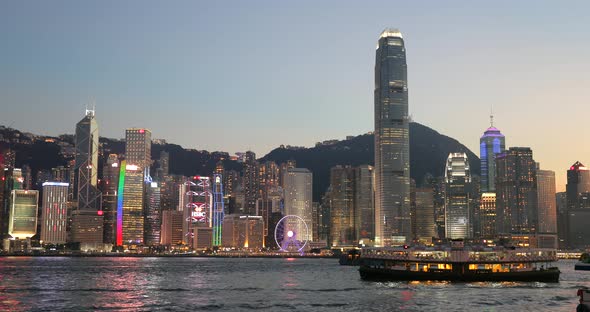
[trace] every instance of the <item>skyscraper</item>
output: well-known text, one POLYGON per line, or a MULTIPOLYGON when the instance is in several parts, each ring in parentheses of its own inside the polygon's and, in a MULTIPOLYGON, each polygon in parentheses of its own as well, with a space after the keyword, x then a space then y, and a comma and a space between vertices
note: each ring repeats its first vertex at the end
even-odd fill
POLYGON ((10 217, 9 221, 8 234, 14 238, 19 239, 23 239, 30 238, 36 234, 37 227, 38 198, 39 194, 37 190, 11 190, 10 207, 10 217))
POLYGON ((539 214, 539 226, 538 233, 557 233, 556 187, 555 182, 555 172, 550 170, 545 170, 537 169, 538 210, 539 214))
POLYGON ((415 239, 421 242, 432 243, 432 238, 436 236, 435 229, 435 218, 434 214, 435 210, 434 205, 434 193, 432 188, 416 188, 415 193, 414 209, 415 213, 415 239))
POLYGON ((490 126, 484 133, 480 140, 480 152, 481 174, 481 192, 495 192, 496 161, 495 160, 497 155, 505 151, 505 137, 498 129, 493 126, 493 116, 490 116, 491 118, 490 126))
POLYGON ((469 204, 472 196, 471 191, 471 173, 466 153, 451 153, 448 157, 445 170, 446 193, 445 206, 445 222, 446 238, 454 239, 467 238, 472 238, 472 233, 471 210, 469 204))
POLYGON ((508 151, 497 156, 496 161, 497 176, 496 179, 496 203, 497 211, 496 225, 498 234, 535 234, 538 229, 537 192, 537 184, 536 165, 533 159, 533 153, 531 149, 527 147, 511 147, 508 151))
POLYGON ((86 110, 86 116, 76 125, 75 142, 76 155, 75 160, 75 184, 77 203, 77 207, 72 213, 71 241, 80 243, 83 250, 90 249, 98 249, 97 245, 103 243, 102 194, 97 188, 98 168, 98 156, 99 140, 98 127, 95 116, 94 110, 86 110))
MULTIPOLYGON (((289 168, 285 174, 284 181, 285 215, 296 215, 303 219, 309 230, 308 236, 299 236, 303 239, 311 240, 313 236, 312 229, 312 174, 308 169, 302 168, 289 168)), ((305 233, 304 229, 297 229, 297 233, 305 233)))
POLYGON ((375 242, 377 246, 386 246, 405 243, 411 237, 410 202, 410 168, 407 71, 405 47, 401 32, 395 29, 387 29, 381 33, 378 43, 376 54, 374 103, 375 131, 375 242))
POLYGON ((94 110, 86 110, 86 116, 76 125, 75 142, 75 146, 76 152, 75 163, 77 191, 78 210, 89 211, 94 213, 101 209, 100 197, 101 193, 97 190, 98 168, 98 160, 99 138, 98 127, 95 116, 94 110))
POLYGON ((354 222, 355 218, 354 193, 354 169, 349 166, 337 166, 331 168, 330 180, 331 194, 331 208, 330 206, 331 226, 330 232, 331 234, 330 246, 350 246, 358 244, 354 222))
POLYGON ((259 191, 260 187, 259 182, 259 165, 256 159, 255 153, 250 151, 246 151, 245 156, 243 174, 243 178, 245 202, 244 211, 246 215, 256 215, 256 203, 259 196, 259 191))
POLYGON ((375 236, 375 217, 374 194, 374 166, 362 165, 355 168, 355 194, 354 198, 355 202, 355 226, 357 239, 373 241, 375 236))
POLYGON ((485 192, 481 194, 480 207, 479 212, 480 220, 480 236, 483 238, 495 238, 496 234, 496 193, 485 192))
POLYGON ((125 143, 125 159, 127 164, 139 166, 143 171, 151 165, 151 131, 143 128, 131 128, 126 130, 125 143))
POLYGON ((111 244, 116 243, 116 230, 117 202, 117 195, 119 175, 120 170, 118 156, 117 154, 110 154, 103 168, 103 177, 101 181, 101 187, 103 194, 103 209, 104 225, 103 227, 104 243, 111 244))
POLYGON ((41 232, 40 239, 46 244, 65 244, 66 242, 67 205, 68 199, 68 192, 69 184, 64 182, 45 182, 43 185, 43 194, 41 220, 41 232))
POLYGON ((157 182, 146 183, 147 197, 147 201, 145 207, 144 234, 144 244, 149 245, 156 245, 160 243, 161 237, 161 189, 157 182))
POLYGON ((125 161, 121 161, 118 186, 117 226, 116 233, 116 243, 118 246, 135 244, 139 244, 143 243, 144 235, 143 197, 144 193, 144 176, 139 166, 133 165, 128 165, 125 161))
POLYGON ((577 162, 571 166, 567 172, 566 199, 567 206, 565 231, 567 234, 565 237, 565 245, 570 248, 584 248, 590 246, 587 239, 590 235, 590 229, 587 224, 587 221, 590 216, 590 170, 581 163, 577 162))

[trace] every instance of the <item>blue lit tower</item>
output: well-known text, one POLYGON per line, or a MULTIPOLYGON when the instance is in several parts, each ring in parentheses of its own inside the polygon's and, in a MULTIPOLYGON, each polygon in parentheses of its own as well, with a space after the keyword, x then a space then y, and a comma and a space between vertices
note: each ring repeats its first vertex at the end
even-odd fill
POLYGON ((480 151, 481 173, 481 192, 495 192, 496 164, 495 160, 497 155, 505 152, 505 137, 498 129, 493 126, 493 115, 490 115, 490 126, 484 133, 480 140, 480 151))
POLYGON ((387 29, 381 33, 376 50, 374 102, 375 140, 375 242, 376 246, 388 246, 405 243, 411 236, 410 201, 410 164, 407 69, 405 43, 399 30, 393 29, 387 29))
POLYGON ((221 174, 213 174, 213 213, 212 217, 213 237, 213 246, 221 246, 222 242, 222 224, 224 217, 224 207, 223 184, 223 179, 221 174))

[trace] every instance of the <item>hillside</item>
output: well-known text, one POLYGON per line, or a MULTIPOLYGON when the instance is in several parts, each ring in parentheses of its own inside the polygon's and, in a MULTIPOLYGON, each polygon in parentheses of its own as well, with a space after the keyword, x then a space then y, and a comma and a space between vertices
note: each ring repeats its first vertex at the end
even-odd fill
MULTIPOLYGON (((262 158, 262 160, 270 160, 280 163, 293 158, 297 163, 297 167, 307 168, 313 172, 313 193, 314 201, 318 201, 329 185, 330 168, 337 165, 350 165, 355 166, 365 164, 374 165, 374 136, 370 134, 364 134, 348 140, 339 141, 328 146, 319 146, 311 148, 297 149, 277 148, 262 158)), ((467 153, 472 173, 479 176, 480 170, 479 158, 465 146, 454 139, 441 134, 434 130, 418 123, 410 123, 410 174, 419 186, 425 176, 429 173, 436 177, 444 175, 444 168, 446 160, 450 152, 463 152, 467 153)))

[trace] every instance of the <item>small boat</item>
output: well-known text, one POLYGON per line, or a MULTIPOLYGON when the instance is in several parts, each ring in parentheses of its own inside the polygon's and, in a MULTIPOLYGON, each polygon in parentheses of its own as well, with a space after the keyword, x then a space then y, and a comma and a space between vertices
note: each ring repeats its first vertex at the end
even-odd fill
POLYGON ((583 253, 580 257, 578 262, 575 265, 575 270, 590 270, 590 254, 586 253, 583 253))
POLYGON ((474 246, 470 247, 455 245, 435 248, 415 247, 394 247, 366 248, 362 249, 359 272, 362 280, 383 281, 424 281, 433 280, 457 282, 503 281, 544 282, 558 282, 560 273, 558 267, 553 267, 551 263, 557 261, 556 250, 552 249, 515 248, 474 246))

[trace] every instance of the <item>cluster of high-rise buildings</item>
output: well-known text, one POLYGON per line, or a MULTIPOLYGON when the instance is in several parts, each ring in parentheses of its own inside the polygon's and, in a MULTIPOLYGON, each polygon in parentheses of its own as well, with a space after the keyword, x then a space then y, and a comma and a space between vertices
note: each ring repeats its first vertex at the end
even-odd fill
POLYGON ((69 249, 80 249, 86 251, 136 250, 207 249, 218 247, 258 249, 275 247, 274 230, 278 221, 285 215, 298 215, 311 228, 301 240, 311 242, 317 233, 312 226, 314 215, 312 200, 312 172, 303 168, 296 168, 294 160, 279 165, 271 161, 259 162, 253 152, 240 153, 238 160, 242 163, 242 171, 226 170, 221 159, 210 176, 186 176, 170 174, 170 154, 163 150, 156 161, 152 160, 152 141, 150 129, 132 128, 125 130, 125 154, 101 155, 95 110, 87 110, 83 119, 77 123, 75 135, 75 157, 67 167, 53 168, 49 174, 38 174, 39 189, 31 189, 31 174, 15 167, 14 152, 8 150, 2 158, 2 180, 0 198, 2 209, 0 216, 4 251, 24 251, 35 247, 67 245, 69 249))
POLYGON ((529 147, 506 147, 505 136, 491 123, 480 139, 480 176, 476 175, 464 150, 450 153, 441 168, 442 176, 429 175, 416 182, 410 178, 410 159, 407 66, 404 38, 398 30, 386 29, 378 39, 375 68, 374 113, 375 165, 351 166, 344 164, 331 168, 329 187, 317 203, 312 200, 312 171, 297 167, 295 161, 280 163, 258 160, 253 152, 239 153, 237 157, 242 166, 241 171, 225 168, 222 160, 210 175, 186 177, 170 173, 170 155, 164 151, 153 161, 151 132, 143 128, 126 129, 124 154, 99 155, 98 127, 93 109, 76 125, 75 157, 67 167, 54 168, 38 190, 31 189, 31 168, 15 168, 13 151, 4 152, 1 175, 0 210, 0 226, 4 250, 22 250, 30 247, 31 237, 37 237, 41 245, 71 244, 84 250, 131 249, 148 247, 157 250, 169 248, 195 249, 221 247, 244 249, 278 248, 274 238, 276 226, 284 216, 293 215, 301 218, 309 230, 294 228, 305 235, 302 239, 317 247, 349 247, 361 245, 390 246, 412 243, 430 244, 451 239, 512 243, 516 245, 558 248, 587 248, 590 231, 585 222, 590 215, 590 170, 577 161, 567 171, 566 193, 556 193, 555 172, 541 169, 529 147))

